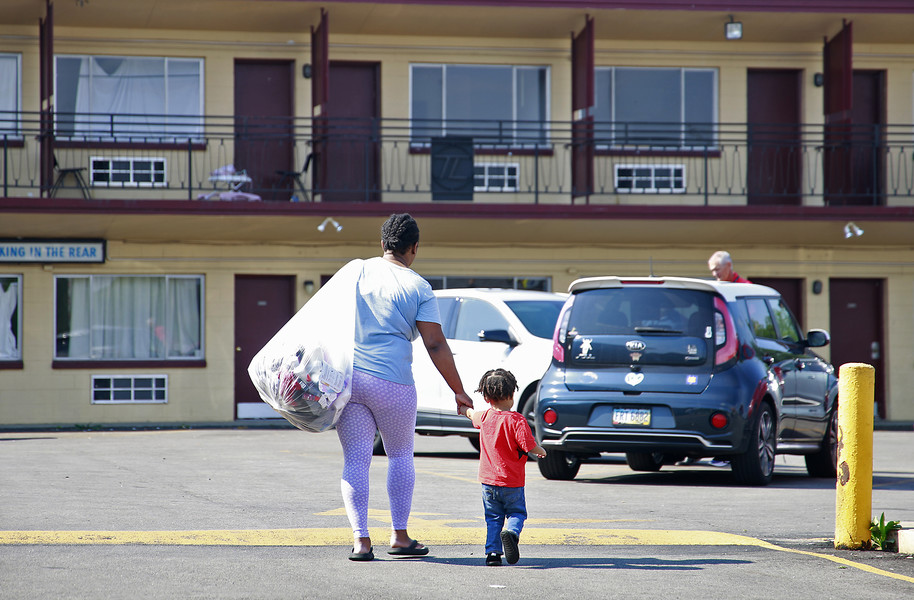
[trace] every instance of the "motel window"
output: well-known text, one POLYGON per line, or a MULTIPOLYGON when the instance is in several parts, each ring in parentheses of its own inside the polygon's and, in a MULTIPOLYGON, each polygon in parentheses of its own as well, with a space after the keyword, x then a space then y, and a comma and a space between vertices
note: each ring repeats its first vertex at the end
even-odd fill
POLYGON ((12 275, 0 274, 0 361, 18 361, 22 359, 21 344, 22 319, 20 308, 22 304, 22 283, 20 275, 12 275))
POLYGON ((714 146, 716 142, 717 106, 717 69, 605 67, 595 69, 595 134, 598 147, 648 146, 663 149, 693 149, 714 146))
POLYGON ((202 360, 204 356, 203 335, 203 276, 132 276, 55 276, 55 359, 116 361, 125 360, 202 360))
POLYGON ((21 108, 21 58, 19 54, 12 54, 0 53, 0 141, 5 136, 19 136, 19 112, 21 108))
POLYGON ((74 137, 91 141, 106 140, 156 142, 183 141, 202 134, 203 94, 203 59, 144 57, 58 55, 56 59, 56 134, 61 137, 74 137))
POLYGON ((544 143, 547 138, 548 92, 549 68, 541 66, 478 65, 441 65, 411 64, 410 95, 410 111, 412 122, 412 136, 415 143, 428 143, 429 138, 448 135, 471 136, 477 146, 521 145, 544 143))

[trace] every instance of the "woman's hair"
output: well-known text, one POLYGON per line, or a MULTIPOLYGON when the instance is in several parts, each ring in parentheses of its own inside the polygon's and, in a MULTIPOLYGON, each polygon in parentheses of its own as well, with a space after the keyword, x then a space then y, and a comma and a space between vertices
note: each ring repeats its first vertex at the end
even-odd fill
POLYGON ((514 376, 511 372, 501 368, 486 371, 480 380, 479 385, 476 391, 482 394, 487 401, 509 399, 513 398, 515 392, 518 388, 516 380, 514 376))
POLYGON ((419 230, 417 222, 408 213, 402 214, 392 214, 382 226, 381 231, 381 238, 384 251, 391 251, 397 254, 401 254, 419 241, 419 230))

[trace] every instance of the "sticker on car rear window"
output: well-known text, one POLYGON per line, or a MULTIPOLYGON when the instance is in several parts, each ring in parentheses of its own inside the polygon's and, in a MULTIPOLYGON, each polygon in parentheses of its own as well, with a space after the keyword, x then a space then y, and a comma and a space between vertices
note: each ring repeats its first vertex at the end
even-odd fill
POLYGON ((592 344, 593 340, 590 338, 582 338, 580 351, 576 358, 581 359, 593 359, 592 350, 592 344))
POLYGON ((642 382, 644 378, 644 374, 639 372, 631 372, 626 375, 624 379, 626 383, 632 386, 636 386, 642 382))

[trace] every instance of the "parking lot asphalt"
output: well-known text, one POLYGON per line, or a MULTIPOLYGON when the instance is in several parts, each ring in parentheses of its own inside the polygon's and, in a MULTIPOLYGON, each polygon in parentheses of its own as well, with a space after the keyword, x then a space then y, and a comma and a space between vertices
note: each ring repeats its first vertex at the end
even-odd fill
MULTIPOLYGON (((409 533, 433 548, 429 557, 397 560, 383 552, 390 521, 384 489, 386 457, 376 457, 372 467, 371 529, 378 559, 366 565, 346 561, 351 537, 339 493, 340 451, 335 435, 260 427, 227 429, 0 432, 0 596, 7 598, 368 598, 546 598, 559 597, 734 598, 768 598, 790 596, 897 598, 914 594, 914 558, 893 553, 834 550, 834 482, 806 478, 801 457, 778 457, 774 483, 761 489, 734 485, 728 470, 708 466, 664 468, 660 473, 633 473, 618 455, 583 467, 574 482, 546 481, 531 463, 527 473, 528 521, 521 537, 521 561, 515 567, 483 567, 484 525, 476 480, 477 458, 466 439, 416 437, 417 484, 409 533)), ((914 523, 914 467, 910 460, 914 431, 876 431, 875 438, 873 513, 914 523)))

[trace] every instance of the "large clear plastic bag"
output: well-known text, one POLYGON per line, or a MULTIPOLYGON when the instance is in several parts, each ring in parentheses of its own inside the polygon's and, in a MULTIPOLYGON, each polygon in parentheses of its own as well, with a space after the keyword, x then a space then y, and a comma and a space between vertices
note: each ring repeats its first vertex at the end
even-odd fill
POLYGON ((276 334, 254 357, 247 370, 262 399, 287 420, 300 429, 313 432, 326 431, 334 427, 351 394, 353 351, 354 344, 356 284, 361 273, 363 260, 357 259, 352 261, 337 272, 276 334))

